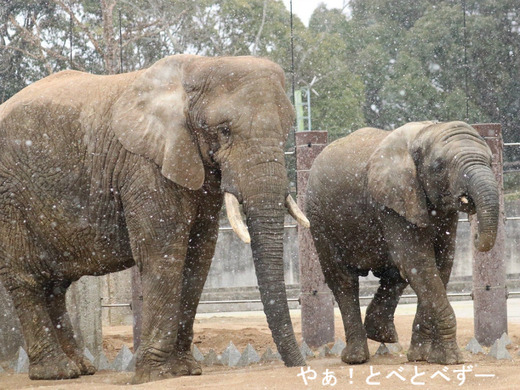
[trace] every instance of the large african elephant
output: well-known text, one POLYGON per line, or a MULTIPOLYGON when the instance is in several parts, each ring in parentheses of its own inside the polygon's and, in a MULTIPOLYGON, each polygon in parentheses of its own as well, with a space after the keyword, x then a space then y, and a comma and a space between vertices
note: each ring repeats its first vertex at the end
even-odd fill
POLYGON ((372 128, 361 129, 328 145, 317 158, 310 171, 306 199, 306 213, 311 223, 311 231, 325 278, 338 303, 344 324, 347 345, 342 354, 342 360, 349 364, 363 363, 369 359, 367 338, 382 342, 397 342, 397 334, 393 322, 395 309, 402 291, 409 283, 418 296, 418 305, 408 357, 410 361, 426 361, 443 364, 454 364, 462 361, 456 338, 456 321, 454 312, 447 298, 446 289, 453 263, 458 212, 477 213, 478 235, 474 244, 479 251, 487 251, 494 245, 499 211, 497 182, 491 169, 491 151, 477 131, 463 122, 436 123, 418 122, 408 124, 390 132, 372 128), (366 276, 370 270, 380 279, 380 286, 368 308, 363 326, 359 304, 359 275, 366 276))
POLYGON ((65 306, 65 293, 68 286, 83 275, 100 275, 137 265, 140 269, 144 299, 142 342, 137 354, 135 383, 202 372, 190 353, 195 313, 214 251, 218 230, 218 215, 224 198, 232 225, 243 240, 250 241, 264 310, 278 350, 287 366, 304 365, 294 334, 286 298, 283 271, 283 225, 286 208, 304 225, 308 222, 289 195, 284 159, 284 145, 294 118, 294 111, 285 93, 283 69, 268 60, 250 57, 208 58, 190 55, 178 55, 164 58, 145 70, 120 75, 102 76, 73 71, 60 72, 32 84, 0 106, 0 278, 13 298, 21 323, 30 361, 29 376, 34 379, 71 378, 94 372, 94 367, 83 357, 75 342, 65 306), (244 207, 247 228, 240 216, 239 203, 244 207))

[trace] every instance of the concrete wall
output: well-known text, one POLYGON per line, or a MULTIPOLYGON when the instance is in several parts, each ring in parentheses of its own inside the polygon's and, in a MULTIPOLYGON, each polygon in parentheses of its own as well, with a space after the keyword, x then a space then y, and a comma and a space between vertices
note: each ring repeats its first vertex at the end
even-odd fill
MULTIPOLYGON (((470 225, 466 222, 461 222, 458 227, 457 234, 457 238, 456 255, 454 265, 452 272, 452 279, 472 276, 472 252, 470 234, 470 225)), ((520 220, 506 220, 506 237, 505 246, 506 272, 509 275, 520 274, 520 220)), ((505 211, 506 217, 520 217, 520 200, 505 201, 505 211)), ((466 215, 461 214, 461 218, 467 218, 466 215)))

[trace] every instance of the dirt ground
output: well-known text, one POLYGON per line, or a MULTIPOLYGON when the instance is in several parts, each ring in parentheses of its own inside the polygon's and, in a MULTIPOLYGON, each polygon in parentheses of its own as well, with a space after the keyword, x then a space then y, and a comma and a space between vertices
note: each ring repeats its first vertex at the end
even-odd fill
MULTIPOLYGON (((485 389, 520 389, 520 323, 510 323, 508 329, 512 344, 508 348, 513 360, 498 360, 482 354, 473 355, 463 350, 465 364, 447 367, 422 363, 409 363, 406 359, 406 351, 409 345, 413 315, 401 315, 396 317, 396 325, 404 351, 400 355, 373 356, 380 344, 369 340, 369 346, 372 356, 370 362, 352 367, 342 363, 339 357, 307 358, 308 367, 287 368, 280 362, 256 364, 243 368, 232 368, 220 366, 203 367, 203 375, 196 377, 183 377, 133 386, 129 384, 133 373, 119 373, 107 371, 98 372, 94 376, 62 381, 31 381, 26 374, 13 374, 11 370, 0 374, 0 390, 36 389, 87 390, 104 389, 227 389, 310 389, 343 388, 362 389, 387 388, 404 389, 446 389, 479 387, 485 389)), ((264 316, 260 313, 240 316, 221 314, 217 316, 205 315, 197 318, 195 328, 195 344, 205 354, 211 349, 221 354, 231 340, 241 352, 250 343, 261 356, 268 346, 275 350, 264 316)), ((131 348, 132 342, 131 327, 104 327, 104 349, 109 359, 113 359, 124 343, 131 348)), ((458 345, 463 349, 473 336, 473 319, 461 317, 458 321, 458 345)), ((338 314, 335 323, 336 337, 344 340, 343 326, 338 314)), ((297 337, 301 340, 301 322, 298 314, 293 314, 293 321, 297 337)))

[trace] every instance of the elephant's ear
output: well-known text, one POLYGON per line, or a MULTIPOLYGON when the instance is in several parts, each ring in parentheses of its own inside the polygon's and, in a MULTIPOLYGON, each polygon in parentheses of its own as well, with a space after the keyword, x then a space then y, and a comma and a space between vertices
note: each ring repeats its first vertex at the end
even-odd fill
POLYGON ((426 227, 429 223, 425 193, 417 178, 416 167, 409 147, 413 139, 419 130, 432 123, 428 122, 420 122, 406 125, 391 132, 381 143, 371 156, 368 165, 368 190, 373 199, 379 203, 392 209, 412 223, 420 227, 426 227))
POLYGON ((200 189, 204 181, 204 169, 198 146, 192 137, 186 125, 188 102, 182 83, 183 71, 180 63, 173 57, 168 57, 159 61, 148 69, 139 74, 118 99, 113 108, 111 125, 118 139, 128 151, 144 156, 152 160, 161 167, 161 171, 164 176, 177 184, 192 190, 200 189))

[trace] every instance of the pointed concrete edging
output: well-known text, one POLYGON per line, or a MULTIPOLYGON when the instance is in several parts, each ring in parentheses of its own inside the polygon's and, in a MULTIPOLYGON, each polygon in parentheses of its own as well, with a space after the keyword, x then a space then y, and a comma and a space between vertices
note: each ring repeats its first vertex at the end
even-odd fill
MULTIPOLYGON (((192 349, 192 353, 195 360, 207 366, 216 365, 223 365, 231 367, 237 366, 242 367, 260 362, 282 361, 280 354, 268 347, 261 357, 249 343, 241 354, 231 341, 227 347, 220 356, 212 349, 205 355, 201 353, 197 346, 193 345, 192 349)), ((86 347, 83 352, 84 356, 95 365, 98 370, 129 371, 135 371, 136 355, 132 353, 126 345, 123 346, 111 364, 102 350, 98 357, 94 357, 86 347)), ((312 358, 317 357, 322 358, 333 355, 340 355, 346 345, 341 339, 337 339, 332 348, 325 344, 316 350, 316 355, 309 347, 304 340, 301 345, 300 350, 304 358, 312 358)), ((497 340, 488 355, 501 359, 512 359, 505 347, 511 342, 505 333, 501 339, 497 340)), ((28 373, 29 361, 27 354, 24 349, 20 347, 17 358, 11 365, 16 373, 28 373)), ((388 344, 382 343, 375 355, 382 355, 386 354, 397 353, 402 350, 399 344, 388 344)), ((469 348, 476 343, 482 353, 483 351, 477 341, 473 338, 465 349, 472 351, 474 350, 469 348)), ((3 372, 2 366, 0 372, 3 372)))
POLYGON ((264 362, 281 361, 281 356, 277 351, 275 352, 274 353, 270 347, 268 347, 264 353, 261 358, 261 361, 264 362))
POLYGON ((391 354, 399 355, 403 350, 403 348, 398 341, 395 343, 387 343, 385 344, 391 354))
POLYGON ((260 357, 251 345, 252 344, 248 344, 242 353, 242 354, 236 365, 236 366, 241 367, 260 362, 260 357))
POLYGON ((489 352, 489 356, 495 357, 498 360, 512 360, 512 358, 506 348, 506 341, 501 338, 501 339, 496 340, 494 344, 492 346, 489 352))
POLYGON ((192 351, 192 355, 194 359, 198 362, 202 362, 204 360, 204 356, 195 344, 193 344, 192 351))
POLYGON ((133 355, 126 345, 123 345, 123 346, 109 368, 115 371, 127 371, 130 364, 133 358, 133 355))
POLYGON ((236 348, 232 342, 231 342, 222 354, 221 359, 223 365, 231 367, 236 366, 237 363, 240 359, 241 355, 237 348, 236 348))
POLYGON ((213 349, 210 349, 208 353, 204 358, 204 359, 202 363, 207 366, 218 365, 222 365, 221 359, 219 357, 213 349))
POLYGON ((385 343, 381 343, 376 352, 375 355, 381 356, 386 355, 391 355, 391 353, 389 349, 385 343))
POLYGON ((511 340, 506 332, 504 332, 501 337, 500 340, 502 340, 505 344, 505 346, 513 345, 511 340))
POLYGON ((318 349, 317 354, 318 352, 318 357, 321 358, 326 357, 331 355, 330 350, 330 348, 325 344, 318 349))
POLYGON ((104 352, 102 351, 99 355, 94 364, 98 371, 99 370, 110 370, 111 365, 110 364, 104 352))
POLYGON ((474 336, 468 343, 466 347, 464 348, 472 354, 485 353, 483 349, 474 336))
POLYGON ((337 339, 335 343, 331 349, 331 354, 340 356, 343 350, 346 346, 346 343, 341 340, 342 339, 337 339))
POLYGON ((19 374, 22 373, 28 373, 29 369, 29 359, 27 354, 25 350, 21 347, 20 347, 18 352, 18 356, 14 367, 15 372, 19 374))
POLYGON ((313 352, 309 347, 305 341, 303 341, 301 346, 300 349, 301 352, 304 358, 304 359, 308 357, 314 357, 314 353, 313 352))
POLYGON ((84 356, 93 364, 95 364, 95 359, 94 357, 87 347, 85 347, 83 353, 84 356))
POLYGON ((126 371, 131 372, 135 372, 136 366, 136 354, 133 354, 132 358, 128 364, 125 370, 126 371))

